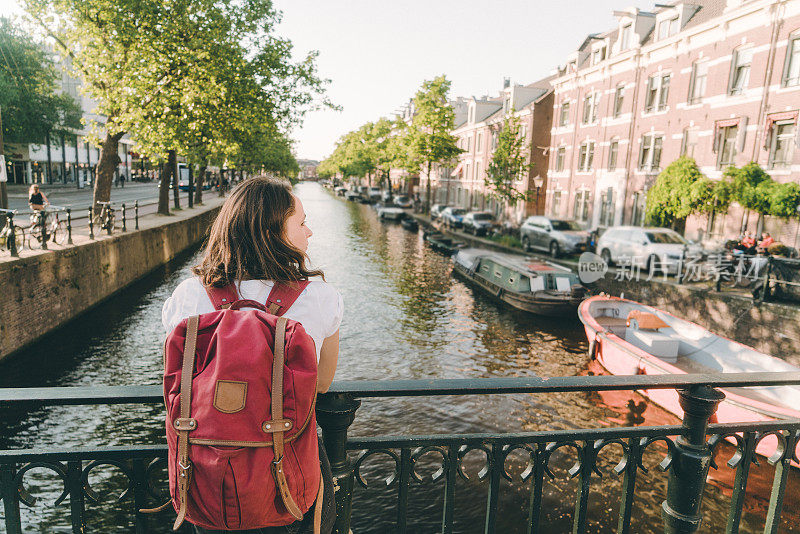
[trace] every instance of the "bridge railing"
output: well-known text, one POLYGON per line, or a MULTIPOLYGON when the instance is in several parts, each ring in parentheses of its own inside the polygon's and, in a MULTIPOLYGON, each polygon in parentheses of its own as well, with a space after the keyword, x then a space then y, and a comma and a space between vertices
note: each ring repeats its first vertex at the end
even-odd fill
MULTIPOLYGON (((547 532, 547 526, 540 524, 545 479, 552 476, 550 460, 559 449, 572 449, 577 459, 568 475, 579 478, 572 524, 573 533, 587 532, 591 482, 601 474, 599 461, 609 448, 623 451, 613 472, 621 477, 617 532, 630 533, 636 494, 637 476, 644 470, 644 453, 657 441, 667 450, 659 466, 667 475, 667 496, 660 509, 665 533, 689 533, 700 531, 703 493, 717 446, 726 439, 737 449, 727 464, 736 470, 725 533, 739 533, 750 467, 762 442, 772 439, 777 445, 769 461, 775 468, 763 532, 778 533, 789 471, 799 464, 796 452, 800 438, 800 420, 791 419, 719 424, 709 424, 724 394, 716 388, 800 385, 800 372, 699 375, 623 376, 592 376, 545 378, 506 378, 338 382, 317 401, 317 417, 334 474, 337 517, 335 533, 349 533, 355 483, 366 484, 360 469, 373 456, 387 457, 394 468, 386 483, 396 489, 396 532, 408 532, 409 494, 420 478, 415 469, 421 457, 435 456, 440 467, 433 479, 443 480, 442 533, 454 532, 456 478, 466 476, 461 463, 470 451, 481 451, 487 462, 479 476, 489 481, 483 530, 489 534, 497 531, 501 479, 511 479, 506 467, 508 457, 521 454, 529 460, 521 479, 531 482, 526 532, 547 532), (385 397, 432 397, 436 396, 651 390, 676 389, 685 414, 681 425, 558 430, 501 434, 491 433, 348 437, 348 432, 363 401, 376 402, 385 397)), ((155 487, 154 479, 167 463, 165 444, 116 447, 0 450, 0 497, 3 501, 6 533, 21 534, 20 504, 31 506, 34 501, 25 488, 25 474, 32 469, 51 469, 64 484, 56 505, 68 498, 73 532, 87 531, 86 502, 100 499, 88 482, 92 471, 101 466, 116 467, 128 480, 121 499, 130 503, 129 512, 137 533, 145 533, 153 519, 138 510, 161 505, 169 492, 155 487)), ((125 386, 117 387, 0 389, 0 406, 33 406, 162 403, 161 388, 156 386, 125 386)))

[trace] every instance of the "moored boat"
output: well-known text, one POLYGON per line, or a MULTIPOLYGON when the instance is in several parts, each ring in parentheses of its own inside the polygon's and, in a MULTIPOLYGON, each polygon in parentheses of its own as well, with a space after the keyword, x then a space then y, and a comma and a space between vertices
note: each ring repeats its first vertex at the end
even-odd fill
POLYGON ((401 224, 403 228, 407 230, 416 232, 419 227, 417 220, 412 217, 408 216, 401 220, 401 224))
POLYGON ((402 221, 407 215, 403 209, 395 207, 379 207, 377 210, 379 218, 383 220, 402 221))
POLYGON ((432 248, 438 252, 448 255, 451 255, 457 252, 460 248, 464 246, 464 242, 456 241, 448 237, 445 237, 444 234, 437 232, 429 233, 424 237, 432 248))
POLYGON ((587 289, 580 284, 578 277, 567 268, 551 263, 478 249, 461 249, 454 258, 454 272, 496 298, 518 309, 540 315, 555 316, 572 316, 585 294, 587 289))
MULTIPOLYGON (((602 295, 586 299, 579 307, 578 314, 584 326, 590 345, 590 352, 607 371, 614 375, 703 374, 763 372, 799 372, 800 368, 789 363, 713 333, 692 322, 681 319, 661 310, 629 300, 602 295)), ((764 421, 786 418, 800 418, 800 386, 767 386, 763 387, 721 388, 726 397, 720 404, 712 421, 722 423, 764 421)), ((655 403, 679 417, 684 417, 677 391, 668 389, 655 389, 641 392, 655 403)), ((768 436, 758 443, 756 452, 769 457, 777 448, 776 436, 768 436)))

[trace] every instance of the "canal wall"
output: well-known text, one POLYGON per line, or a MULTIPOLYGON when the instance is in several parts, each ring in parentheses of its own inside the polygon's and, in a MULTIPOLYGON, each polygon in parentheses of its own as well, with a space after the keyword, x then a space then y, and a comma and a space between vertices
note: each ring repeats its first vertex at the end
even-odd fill
MULTIPOLYGON (((732 293, 719 293, 708 287, 681 285, 658 278, 651 280, 628 281, 616 280, 613 272, 609 272, 603 279, 589 285, 593 293, 603 292, 616 296, 623 294, 627 298, 664 310, 676 316, 693 322, 715 333, 755 348, 760 351, 786 360, 800 367, 800 307, 788 304, 764 302, 760 303, 749 296, 732 293)), ((521 250, 505 246, 487 239, 473 236, 460 232, 447 232, 471 246, 507 253, 522 254, 521 250)), ((573 259, 560 259, 555 262, 577 270, 577 261, 573 259)), ((430 227, 430 218, 414 214, 421 224, 430 227)))
POLYGON ((73 319, 164 264, 183 251, 201 242, 205 237, 219 210, 222 199, 212 199, 206 206, 182 211, 171 217, 149 216, 143 222, 141 230, 84 240, 75 246, 36 254, 0 263, 0 284, 3 300, 0 310, 0 360, 6 357, 73 319))

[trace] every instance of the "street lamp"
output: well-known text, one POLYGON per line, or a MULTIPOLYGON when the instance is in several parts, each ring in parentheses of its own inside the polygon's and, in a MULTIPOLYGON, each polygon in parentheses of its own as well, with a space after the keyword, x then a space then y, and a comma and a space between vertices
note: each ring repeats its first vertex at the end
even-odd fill
POLYGON ((534 184, 536 188, 536 215, 539 215, 539 200, 540 190, 544 183, 544 179, 540 175, 536 175, 533 180, 534 184))

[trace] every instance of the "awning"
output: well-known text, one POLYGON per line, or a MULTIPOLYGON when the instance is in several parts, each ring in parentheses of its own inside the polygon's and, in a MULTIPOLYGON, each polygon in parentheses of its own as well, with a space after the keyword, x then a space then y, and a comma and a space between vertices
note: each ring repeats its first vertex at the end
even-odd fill
POLYGON ((459 162, 459 163, 452 173, 451 172, 451 177, 455 177, 459 175, 461 173, 463 165, 463 162, 459 162))

